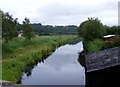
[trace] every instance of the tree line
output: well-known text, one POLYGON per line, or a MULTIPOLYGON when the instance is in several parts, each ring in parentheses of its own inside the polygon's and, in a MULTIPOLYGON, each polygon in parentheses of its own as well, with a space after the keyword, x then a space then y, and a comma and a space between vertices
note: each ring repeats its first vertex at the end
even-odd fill
POLYGON ((18 21, 18 18, 12 18, 14 17, 7 12, 8 13, 4 13, 4 12, 0 10, 0 12, 2 15, 2 37, 4 42, 7 43, 9 42, 7 41, 14 39, 12 38, 18 37, 18 34, 22 32, 23 36, 27 39, 29 40, 36 35, 51 35, 66 34, 77 34, 77 31, 78 27, 74 25, 64 26, 59 26, 45 25, 40 24, 42 23, 34 24, 36 23, 32 24, 31 24, 29 19, 27 18, 26 17, 22 23, 21 25, 18 21))
MULTIPOLYGON (((47 25, 43 25, 40 23, 32 23, 34 24, 30 24, 30 25, 32 28, 35 35, 40 35, 38 36, 43 35, 56 35, 60 34, 58 35, 65 34, 77 34, 78 33, 77 30, 78 32, 78 27, 74 25, 62 26, 57 26, 47 25)), ((18 29, 18 31, 22 30, 22 24, 19 24, 18 29)))
POLYGON ((120 26, 112 26, 112 27, 105 25, 102 24, 98 18, 87 18, 89 19, 81 23, 79 27, 75 26, 76 25, 60 26, 44 25, 43 25, 40 23, 34 24, 36 23, 32 24, 31 24, 29 19, 27 18, 24 19, 21 25, 18 21, 18 18, 13 18, 13 16, 8 13, 9 12, 5 13, 4 12, 0 10, 0 12, 2 15, 2 35, 3 41, 7 43, 8 41, 13 39, 14 37, 18 37, 19 32, 22 31, 23 35, 25 38, 30 40, 30 39, 36 35, 50 35, 67 34, 79 34, 79 36, 82 36, 85 41, 91 41, 97 38, 101 38, 105 35, 111 34, 115 34, 120 35, 120 26))
POLYGON ((57 26, 47 25, 43 25, 40 23, 36 24, 31 24, 32 27, 35 33, 39 35, 52 35, 65 34, 77 34, 77 31, 78 27, 74 25, 62 26, 57 26))

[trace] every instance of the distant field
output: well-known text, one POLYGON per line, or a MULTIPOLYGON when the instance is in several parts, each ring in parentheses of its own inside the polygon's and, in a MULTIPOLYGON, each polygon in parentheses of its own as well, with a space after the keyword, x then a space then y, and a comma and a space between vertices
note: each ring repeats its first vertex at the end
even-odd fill
POLYGON ((78 35, 59 35, 57 36, 40 36, 34 37, 34 38, 30 40, 32 41, 26 40, 24 40, 26 39, 22 37, 20 38, 16 38, 11 41, 7 44, 4 43, 3 46, 3 50, 2 71, 2 79, 5 80, 11 81, 17 83, 21 78, 23 72, 28 69, 28 67, 32 66, 43 58, 45 58, 53 52, 57 46, 63 45, 70 42, 71 41, 79 37, 76 36, 78 35))

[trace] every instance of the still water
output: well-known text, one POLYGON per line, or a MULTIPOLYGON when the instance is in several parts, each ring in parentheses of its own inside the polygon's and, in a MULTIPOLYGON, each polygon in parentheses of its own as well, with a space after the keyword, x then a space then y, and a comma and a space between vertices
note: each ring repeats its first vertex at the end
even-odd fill
POLYGON ((79 42, 79 43, 71 45, 69 44, 62 46, 56 49, 55 52, 52 53, 47 59, 42 62, 38 63, 31 71, 31 73, 32 74, 28 75, 25 73, 23 74, 21 82, 22 85, 85 85, 85 72, 84 67, 81 66, 77 59, 78 59, 78 52, 80 52, 84 49, 83 48, 82 42, 79 42))

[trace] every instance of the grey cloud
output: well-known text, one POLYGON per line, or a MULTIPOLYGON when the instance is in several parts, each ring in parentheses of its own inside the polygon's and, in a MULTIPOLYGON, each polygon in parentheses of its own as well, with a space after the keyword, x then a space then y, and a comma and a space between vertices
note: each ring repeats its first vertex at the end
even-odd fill
POLYGON ((71 24, 78 25, 89 17, 98 17, 104 24, 111 25, 117 25, 118 19, 118 15, 117 17, 118 11, 118 1, 120 0, 83 0, 47 0, 35 0, 37 1, 31 0, 30 2, 26 0, 27 1, 19 0, 15 0, 17 1, 13 3, 12 4, 10 0, 10 6, 9 3, 2 4, 5 2, 7 2, 7 0, 5 0, 0 3, 0 8, 13 14, 14 16, 19 18, 19 21, 22 21, 26 16, 29 17, 31 22, 33 23, 35 22, 44 24, 59 25, 66 25, 71 24), (29 2, 27 6, 26 3, 28 2, 29 2))
POLYGON ((75 24, 79 25, 82 21, 86 20, 89 17, 96 17, 101 18, 101 20, 105 23, 107 23, 107 21, 103 19, 107 19, 109 24, 110 24, 109 21, 111 20, 108 20, 108 17, 111 17, 111 19, 115 17, 113 16, 118 16, 116 15, 117 13, 117 1, 116 3, 113 1, 109 1, 111 2, 107 2, 103 3, 105 2, 98 3, 93 5, 94 4, 87 4, 83 3, 85 4, 80 3, 80 4, 78 3, 77 5, 73 3, 72 7, 69 3, 67 4, 63 4, 56 2, 52 3, 42 7, 43 8, 39 8, 37 12, 40 19, 41 18, 43 21, 44 19, 43 23, 48 24, 57 24, 55 25, 59 24, 57 25, 62 24, 60 25, 69 24, 75 24), (112 13, 113 11, 114 13, 114 14, 112 13))

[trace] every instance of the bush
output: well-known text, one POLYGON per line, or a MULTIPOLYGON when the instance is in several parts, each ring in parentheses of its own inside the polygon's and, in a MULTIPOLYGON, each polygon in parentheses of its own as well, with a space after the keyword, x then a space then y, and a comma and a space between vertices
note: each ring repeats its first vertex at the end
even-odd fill
POLYGON ((103 24, 101 23, 99 19, 95 18, 96 19, 92 18, 88 18, 88 20, 87 20, 82 23, 81 24, 79 27, 78 31, 81 37, 82 36, 85 42, 86 41, 90 41, 94 40, 98 38, 102 38, 101 39, 104 37, 102 36, 106 34, 106 30, 103 28, 103 24))

